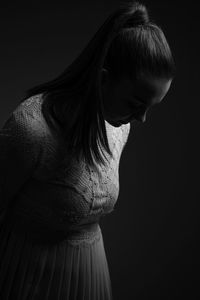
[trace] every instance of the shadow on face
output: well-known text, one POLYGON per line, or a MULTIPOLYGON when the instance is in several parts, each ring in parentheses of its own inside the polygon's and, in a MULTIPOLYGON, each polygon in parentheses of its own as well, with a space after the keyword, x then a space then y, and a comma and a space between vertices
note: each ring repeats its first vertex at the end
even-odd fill
POLYGON ((102 86, 103 106, 105 119, 113 125, 118 126, 128 123, 135 120, 143 123, 146 119, 147 112, 151 107, 160 103, 166 95, 171 85, 172 79, 160 78, 156 78, 149 75, 143 74, 135 80, 131 80, 128 78, 123 78, 116 82, 112 80, 109 76, 108 71, 104 69, 103 73, 104 78, 102 81, 102 86))

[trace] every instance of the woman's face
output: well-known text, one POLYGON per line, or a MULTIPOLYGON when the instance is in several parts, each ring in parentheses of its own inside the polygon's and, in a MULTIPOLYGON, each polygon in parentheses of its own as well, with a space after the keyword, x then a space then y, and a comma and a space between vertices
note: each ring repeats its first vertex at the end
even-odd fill
POLYGON ((145 122, 146 114, 150 107, 156 104, 160 103, 167 93, 170 87, 172 81, 164 78, 158 78, 152 77, 148 75, 142 75, 139 79, 131 81, 131 80, 127 78, 122 78, 118 83, 110 79, 108 71, 104 68, 102 71, 102 88, 103 106, 103 110, 104 118, 113 126, 117 127, 135 120, 142 122, 145 122))

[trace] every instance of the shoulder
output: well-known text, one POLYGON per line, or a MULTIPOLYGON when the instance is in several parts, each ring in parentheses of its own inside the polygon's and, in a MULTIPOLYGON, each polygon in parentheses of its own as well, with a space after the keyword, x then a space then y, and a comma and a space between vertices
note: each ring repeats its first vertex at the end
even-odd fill
POLYGON ((20 104, 9 116, 0 130, 0 141, 1 147, 7 148, 7 150, 16 151, 18 155, 22 156, 31 153, 34 157, 34 153, 38 152, 38 151, 42 144, 45 140, 45 136, 42 124, 38 118, 37 118, 27 110, 25 106, 20 104))
POLYGON ((44 135, 44 125, 42 124, 41 117, 40 101, 40 97, 36 95, 29 98, 23 102, 18 105, 13 112, 12 111, 11 118, 12 120, 14 125, 20 130, 25 133, 30 133, 30 138, 33 134, 33 137, 39 137, 44 135))

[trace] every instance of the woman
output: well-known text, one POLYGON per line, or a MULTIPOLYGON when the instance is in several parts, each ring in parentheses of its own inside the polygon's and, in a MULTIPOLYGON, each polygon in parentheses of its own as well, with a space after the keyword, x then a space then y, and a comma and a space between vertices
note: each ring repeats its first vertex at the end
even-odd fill
POLYGON ((25 97, 12 113, 0 131, 0 210, 1 214, 0 237, 0 299, 40 300, 49 299, 91 299, 112 300, 112 290, 101 230, 99 224, 100 218, 113 210, 119 193, 118 172, 120 157, 129 135, 130 123, 135 120, 144 122, 149 108, 161 102, 169 90, 175 71, 174 61, 168 44, 161 28, 150 21, 146 7, 138 2, 132 1, 121 6, 109 16, 77 59, 57 78, 28 90, 25 97))

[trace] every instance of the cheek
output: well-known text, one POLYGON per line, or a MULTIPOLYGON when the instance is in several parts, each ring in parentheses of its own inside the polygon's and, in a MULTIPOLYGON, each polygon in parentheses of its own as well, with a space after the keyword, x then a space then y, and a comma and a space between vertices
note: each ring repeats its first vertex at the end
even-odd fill
POLYGON ((118 112, 121 114, 119 115, 124 115, 126 116, 131 114, 131 110, 127 102, 128 101, 123 100, 125 101, 120 101, 118 104, 118 112))
POLYGON ((107 113, 110 117, 111 118, 116 120, 125 118, 130 116, 131 114, 132 113, 127 101, 120 95, 116 92, 109 95, 108 96, 107 101, 108 99, 107 106, 107 113))

